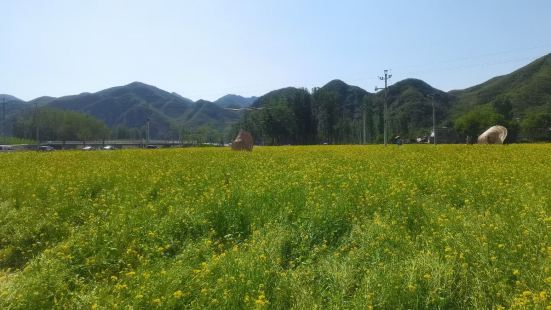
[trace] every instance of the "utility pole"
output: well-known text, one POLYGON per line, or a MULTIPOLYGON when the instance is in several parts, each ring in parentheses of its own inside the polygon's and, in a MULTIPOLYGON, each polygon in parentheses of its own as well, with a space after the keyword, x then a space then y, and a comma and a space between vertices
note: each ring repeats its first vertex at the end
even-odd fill
POLYGON ((38 104, 39 103, 35 102, 35 121, 36 131, 36 135, 37 151, 39 148, 40 143, 39 140, 39 132, 38 115, 38 104))
POLYGON ((437 137, 436 132, 436 127, 435 110, 435 103, 434 96, 432 96, 432 108, 433 126, 433 132, 434 138, 433 136, 434 141, 434 145, 438 144, 437 143, 436 138, 437 137))
POLYGON ((3 98, 2 113, 2 136, 4 139, 7 135, 6 134, 6 100, 7 99, 3 98))
MULTIPOLYGON (((384 90, 385 91, 384 98, 384 145, 387 146, 388 140, 388 109, 387 105, 388 89, 388 80, 393 76, 390 74, 388 74, 388 70, 384 70, 384 77, 379 77, 380 80, 384 80, 385 81, 385 85, 384 90)), ((382 88, 375 87, 375 91, 382 90, 382 88)))
POLYGON ((366 108, 364 104, 363 115, 363 144, 366 144, 367 140, 366 135, 366 114, 367 106, 366 108))
POLYGON ((150 120, 149 116, 146 120, 146 145, 149 145, 150 143, 150 120))
POLYGON ((433 126, 432 130, 433 136, 433 142, 435 146, 437 144, 436 139, 436 127, 435 108, 435 94, 431 94, 427 96, 431 99, 432 109, 432 120, 433 126))

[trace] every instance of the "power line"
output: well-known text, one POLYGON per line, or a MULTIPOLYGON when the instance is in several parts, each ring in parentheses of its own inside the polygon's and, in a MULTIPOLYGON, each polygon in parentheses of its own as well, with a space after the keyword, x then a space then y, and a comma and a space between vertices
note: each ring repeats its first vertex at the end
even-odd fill
MULTIPOLYGON (((406 66, 400 67, 401 70, 407 68, 422 67, 433 66, 439 64, 444 64, 453 63, 471 60, 475 60, 483 58, 492 57, 500 55, 511 54, 528 51, 534 51, 540 49, 545 49, 547 50, 551 48, 550 43, 545 45, 541 45, 527 48, 518 48, 510 50, 490 52, 489 53, 460 57, 441 60, 436 60, 432 62, 428 63, 420 64, 414 64, 406 66)), ((522 58, 533 58, 531 57, 525 56, 522 58)))

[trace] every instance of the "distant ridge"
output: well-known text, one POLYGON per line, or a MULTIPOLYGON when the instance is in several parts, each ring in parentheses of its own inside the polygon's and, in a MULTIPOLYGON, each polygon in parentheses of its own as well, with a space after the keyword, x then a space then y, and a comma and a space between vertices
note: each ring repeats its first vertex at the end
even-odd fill
MULTIPOLYGON (((185 128, 192 130, 205 126, 221 131, 226 131, 232 126, 242 126, 243 118, 248 114, 226 108, 260 107, 278 102, 283 103, 296 114, 304 113, 306 107, 297 107, 308 103, 314 114, 322 110, 322 102, 331 102, 334 108, 327 117, 337 118, 339 123, 332 128, 320 128, 316 130, 343 130, 349 134, 357 131, 365 109, 370 116, 366 121, 375 129, 379 130, 381 126, 383 92, 372 94, 359 87, 347 84, 341 80, 335 79, 311 92, 303 88, 288 87, 268 92, 260 97, 245 97, 233 94, 226 95, 213 102, 202 100, 195 102, 174 92, 170 93, 154 86, 139 82, 110 88, 94 93, 84 93, 56 98, 45 96, 34 99, 27 103, 11 95, 0 95, 0 101, 5 97, 7 104, 7 117, 14 117, 20 112, 38 105, 71 110, 91 115, 103 121, 112 128, 121 126, 143 130, 146 119, 151 121, 152 137, 165 138, 177 136, 179 130, 185 128)), ((530 113, 551 113, 551 54, 548 54, 509 74, 493 78, 483 83, 461 90, 443 92, 418 79, 409 78, 390 85, 388 89, 388 103, 393 131, 412 136, 424 133, 431 129, 432 109, 432 97, 435 101, 436 115, 439 126, 452 127, 455 119, 478 106, 491 106, 496 100, 505 98, 511 105, 511 112, 516 120, 521 120, 530 113)), ((312 129, 298 121, 294 126, 300 131, 302 127, 312 129)), ((311 141, 310 132, 300 141, 311 141)), ((544 121, 539 127, 551 126, 544 121)), ((312 121, 319 121, 319 115, 312 121)))
POLYGON ((462 107, 462 111, 468 110, 472 106, 488 103, 494 100, 498 97, 508 97, 512 103, 513 111, 520 116, 524 114, 527 110, 531 110, 537 107, 541 107, 545 110, 551 110, 551 54, 548 54, 517 70, 511 73, 493 78, 485 82, 475 86, 461 90, 450 91, 451 94, 458 98, 458 105, 462 107), (547 108, 542 106, 548 106, 547 108))
POLYGON ((145 123, 148 118, 151 124, 151 138, 163 138, 178 137, 178 128, 187 127, 191 129, 206 126, 210 126, 218 130, 222 130, 239 119, 238 113, 226 110, 213 103, 202 101, 197 104, 191 100, 176 93, 169 93, 154 86, 139 82, 133 82, 127 85, 113 87, 93 93, 86 92, 76 95, 65 96, 57 98, 44 96, 31 100, 29 103, 56 108, 70 110, 87 114, 95 117, 103 121, 110 127, 144 128, 145 123), (202 108, 197 109, 196 104, 202 108))
POLYGON ((0 103, 4 101, 6 102, 13 101, 19 102, 23 102, 24 101, 14 96, 6 94, 0 94, 0 103))
POLYGON ((242 108, 251 106, 258 97, 245 97, 237 95, 232 94, 228 94, 218 99, 213 103, 215 103, 222 107, 227 108, 242 108))

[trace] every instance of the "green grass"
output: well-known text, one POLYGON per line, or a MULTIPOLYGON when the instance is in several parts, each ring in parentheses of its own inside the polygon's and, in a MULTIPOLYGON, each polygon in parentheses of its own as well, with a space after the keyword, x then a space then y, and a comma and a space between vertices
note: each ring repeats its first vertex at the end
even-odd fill
POLYGON ((36 144, 36 141, 27 139, 13 137, 5 136, 0 136, 0 145, 8 145, 27 144, 36 144))
POLYGON ((399 309, 414 308, 542 308, 551 306, 551 145, 469 146, 406 145, 398 148, 377 146, 259 147, 251 153, 233 152, 225 148, 196 148, 102 152, 0 153, 2 184, 0 188, 0 309, 73 308, 227 308, 296 308, 300 309, 365 308, 399 309))

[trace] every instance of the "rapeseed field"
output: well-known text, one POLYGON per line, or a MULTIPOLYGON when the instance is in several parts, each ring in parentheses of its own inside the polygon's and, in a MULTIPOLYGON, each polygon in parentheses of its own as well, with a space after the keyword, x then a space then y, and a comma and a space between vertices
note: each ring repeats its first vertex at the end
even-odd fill
POLYGON ((179 308, 206 309, 272 308, 277 309, 407 309, 425 308, 518 309, 551 307, 551 145, 467 146, 404 145, 400 147, 362 146, 259 147, 250 153, 218 148, 135 150, 96 152, 69 151, 46 153, 28 152, 0 154, 0 309, 68 308, 79 309, 179 308))

